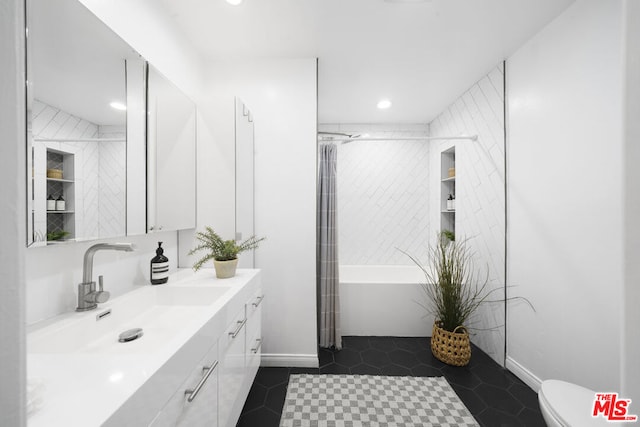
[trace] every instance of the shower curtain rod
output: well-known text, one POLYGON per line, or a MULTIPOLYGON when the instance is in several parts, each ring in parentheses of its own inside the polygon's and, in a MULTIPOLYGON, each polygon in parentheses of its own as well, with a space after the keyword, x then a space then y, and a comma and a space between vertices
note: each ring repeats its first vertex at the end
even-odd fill
POLYGON ((49 138, 37 137, 32 140, 39 142, 126 142, 126 138, 49 138))
POLYGON ((356 141, 394 141, 417 140, 422 140, 426 141, 437 140, 465 140, 478 141, 478 135, 471 135, 469 136, 452 136, 430 137, 378 137, 374 138, 370 137, 360 138, 359 137, 351 138, 320 139, 320 142, 344 142, 344 143, 356 141))
POLYGON ((316 133, 319 135, 336 135, 345 137, 350 138, 356 138, 360 136, 360 134, 349 134, 341 132, 320 131, 319 131, 316 133))

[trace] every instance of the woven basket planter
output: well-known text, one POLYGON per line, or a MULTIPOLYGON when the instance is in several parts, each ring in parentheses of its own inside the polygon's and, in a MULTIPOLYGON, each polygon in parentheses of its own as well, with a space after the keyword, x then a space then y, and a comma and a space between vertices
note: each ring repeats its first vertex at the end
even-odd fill
POLYGON ((433 327, 431 341, 431 347, 433 355, 439 360, 447 364, 455 366, 465 366, 469 363, 471 355, 471 349, 469 335, 467 331, 463 326, 459 326, 452 332, 445 330, 440 327, 440 321, 435 321, 433 327))

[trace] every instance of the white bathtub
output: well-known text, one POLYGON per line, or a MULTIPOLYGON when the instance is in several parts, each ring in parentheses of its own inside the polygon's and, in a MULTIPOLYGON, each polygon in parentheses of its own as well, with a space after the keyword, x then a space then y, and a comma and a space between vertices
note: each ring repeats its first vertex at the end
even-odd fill
POLYGON ((340 265, 341 325, 342 335, 369 336, 430 336, 433 319, 420 304, 425 304, 425 298, 420 284, 425 281, 423 272, 416 266, 398 266, 340 265))

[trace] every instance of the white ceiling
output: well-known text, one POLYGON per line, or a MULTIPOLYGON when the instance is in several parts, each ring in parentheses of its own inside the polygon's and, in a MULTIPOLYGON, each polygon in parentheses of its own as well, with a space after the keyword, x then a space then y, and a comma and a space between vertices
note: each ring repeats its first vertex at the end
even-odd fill
POLYGON ((126 112, 112 109, 109 105, 113 101, 126 104, 125 67, 124 59, 138 59, 139 55, 77 0, 31 0, 29 12, 29 39, 28 52, 30 63, 28 72, 35 98, 65 112, 84 119, 98 125, 126 125, 126 112))
POLYGON ((319 123, 427 123, 474 83, 567 7, 574 0, 433 0, 417 3, 392 3, 381 0, 246 0, 239 6, 231 6, 223 0, 159 0, 198 51, 210 61, 230 59, 319 57, 319 123), (394 103, 389 110, 378 110, 375 103, 384 96, 394 103))

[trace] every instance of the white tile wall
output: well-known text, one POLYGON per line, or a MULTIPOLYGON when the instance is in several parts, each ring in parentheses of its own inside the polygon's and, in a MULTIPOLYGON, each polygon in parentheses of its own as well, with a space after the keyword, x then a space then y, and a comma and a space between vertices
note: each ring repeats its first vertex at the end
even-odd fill
POLYGON ((113 236, 121 236, 126 234, 126 195, 125 191, 126 185, 126 144, 123 140, 115 142, 106 142, 100 143, 99 184, 100 195, 99 206, 100 221, 99 219, 99 235, 102 237, 113 236))
MULTIPOLYGON (((355 141, 338 146, 338 200, 339 258, 342 265, 399 265, 412 263, 397 247, 419 257, 425 256, 430 228, 428 211, 429 177, 429 143, 425 141, 355 141)), ((363 134, 373 138, 419 136, 425 136, 429 133, 427 125, 320 125, 319 130, 363 134)))
MULTIPOLYGON (((430 123, 431 136, 479 135, 478 141, 456 141, 456 239, 466 238, 474 256, 475 265, 478 269, 489 273, 489 289, 501 288, 490 299, 499 299, 504 297, 505 269, 505 201, 504 76, 503 68, 501 64, 476 83, 430 123)), ((502 364, 504 360, 504 304, 499 302, 482 305, 471 325, 477 329, 472 341, 502 364)), ((451 142, 441 142, 436 154, 449 146, 451 142)))
POLYGON ((82 176, 83 180, 83 188, 79 189, 79 194, 82 194, 82 209, 84 221, 82 231, 84 236, 99 237, 99 227, 100 213, 99 208, 100 204, 99 177, 100 152, 98 144, 94 143, 84 143, 82 168, 84 172, 82 176))
POLYGON ((65 144, 80 148, 78 159, 81 163, 76 170, 76 197, 75 204, 76 234, 84 237, 99 238, 125 235, 126 171, 126 146, 124 128, 117 126, 99 126, 36 100, 33 106, 33 131, 34 137, 43 139, 50 138, 71 140, 65 144), (73 138, 122 138, 124 141, 112 142, 73 142, 73 138))

